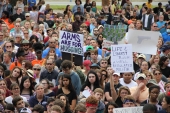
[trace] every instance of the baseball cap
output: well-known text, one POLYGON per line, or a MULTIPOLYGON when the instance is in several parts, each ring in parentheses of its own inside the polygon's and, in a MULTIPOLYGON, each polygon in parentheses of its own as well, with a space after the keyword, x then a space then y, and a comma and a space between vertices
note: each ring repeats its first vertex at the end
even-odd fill
POLYGON ((30 16, 30 13, 26 13, 25 16, 30 16))
POLYGON ((140 54, 139 56, 138 54, 138 59, 141 58, 145 59, 146 61, 146 56, 144 54, 140 54))
POLYGON ((120 73, 115 73, 112 75, 116 75, 120 76, 120 73))
POLYGON ((86 60, 83 62, 83 66, 85 66, 87 70, 90 70, 91 61, 90 60, 86 60))
POLYGON ((136 78, 137 79, 142 78, 146 79, 146 75, 142 73, 139 73, 136 78))
POLYGON ((93 50, 93 46, 87 46, 86 48, 86 52, 87 51, 93 50))
POLYGON ((29 44, 29 41, 28 40, 24 40, 23 39, 22 44, 29 44))
POLYGON ((99 70, 100 68, 100 66, 98 64, 94 63, 90 66, 90 68, 97 67, 99 70))
POLYGON ((20 113, 32 113, 32 111, 28 108, 22 108, 20 111, 20 113))
POLYGON ((151 85, 149 84, 157 85, 158 87, 158 85, 155 79, 150 79, 147 84, 146 86, 149 87, 151 85))
POLYGON ((162 51, 164 51, 170 49, 170 45, 166 44, 165 44, 159 49, 162 51))

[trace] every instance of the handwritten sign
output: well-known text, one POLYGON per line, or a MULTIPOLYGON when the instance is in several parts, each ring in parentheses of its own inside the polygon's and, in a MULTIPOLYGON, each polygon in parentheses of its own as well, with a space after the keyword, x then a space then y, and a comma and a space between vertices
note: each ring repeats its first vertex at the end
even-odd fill
POLYGON ((114 45, 114 42, 106 40, 103 40, 103 44, 102 49, 104 49, 108 51, 111 51, 111 45, 114 45))
POLYGON ((128 43, 133 45, 132 51, 135 52, 146 54, 149 54, 156 55, 157 51, 157 46, 160 33, 155 31, 149 31, 137 30, 129 29, 128 33, 127 38, 128 43))
POLYGON ((123 73, 121 72, 134 72, 133 68, 133 64, 132 49, 132 45, 130 44, 121 44, 119 45, 112 45, 111 48, 111 64, 112 68, 116 71, 115 72, 123 73))
POLYGON ((75 54, 83 56, 83 36, 84 35, 75 33, 64 31, 60 31, 60 40, 59 49, 63 52, 74 54, 75 54))
POLYGON ((142 111, 143 107, 141 106, 139 107, 133 107, 119 108, 114 108, 113 111, 115 113, 143 113, 143 109, 142 111))

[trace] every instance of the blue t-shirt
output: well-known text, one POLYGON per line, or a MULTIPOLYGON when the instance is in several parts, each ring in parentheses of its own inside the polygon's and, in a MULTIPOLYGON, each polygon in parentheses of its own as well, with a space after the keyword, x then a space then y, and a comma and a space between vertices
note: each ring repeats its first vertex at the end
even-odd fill
POLYGON ((36 0, 28 0, 28 3, 31 8, 33 6, 36 5, 36 0))
POLYGON ((170 41, 170 36, 167 32, 163 32, 165 33, 162 33, 163 42, 165 43, 169 41, 170 41))
MULTIPOLYGON (((48 48, 44 50, 42 56, 42 58, 45 58, 47 55, 50 49, 51 48, 48 48)), ((62 56, 61 52, 57 47, 55 50, 57 57, 61 58, 62 56)))
POLYGON ((162 29, 160 29, 160 33, 162 33, 166 32, 166 28, 165 27, 163 28, 160 27, 163 27, 161 26, 165 25, 166 22, 164 21, 158 21, 157 24, 159 29, 160 28, 161 28, 162 29))

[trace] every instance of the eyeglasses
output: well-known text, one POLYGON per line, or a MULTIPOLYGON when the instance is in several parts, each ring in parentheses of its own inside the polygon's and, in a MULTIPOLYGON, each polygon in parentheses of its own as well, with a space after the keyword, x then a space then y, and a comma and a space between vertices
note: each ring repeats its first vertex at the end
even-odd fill
POLYGON ((155 75, 161 75, 161 73, 155 73, 155 75))
POLYGON ((11 90, 19 90, 19 88, 14 88, 11 90))
POLYGON ((24 44, 23 46, 30 46, 28 44, 24 44))
POLYGON ((6 46, 6 48, 11 48, 13 46, 6 46))
POLYGON ((48 42, 52 44, 54 43, 55 45, 55 42, 48 42))
POLYGON ((42 69, 37 68, 33 68, 33 70, 41 71, 40 70, 42 69))
POLYGON ((18 25, 16 25, 16 27, 21 27, 18 25))
POLYGON ((107 64, 107 62, 100 62, 103 64, 107 64))
POLYGON ((52 63, 48 63, 45 65, 52 65, 52 63))

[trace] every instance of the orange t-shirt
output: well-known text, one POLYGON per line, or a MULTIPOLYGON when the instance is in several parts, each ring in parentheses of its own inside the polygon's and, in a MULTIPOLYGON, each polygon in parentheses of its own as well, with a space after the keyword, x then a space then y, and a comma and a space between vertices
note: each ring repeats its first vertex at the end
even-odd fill
POLYGON ((10 65, 9 70, 12 71, 13 69, 13 68, 17 66, 19 67, 23 66, 18 62, 14 62, 10 65))
POLYGON ((45 59, 39 60, 35 59, 37 60, 34 60, 31 62, 33 66, 36 64, 38 64, 42 66, 44 62, 45 59))

